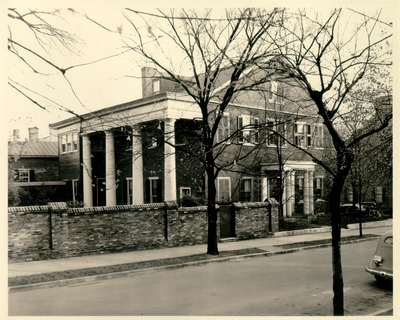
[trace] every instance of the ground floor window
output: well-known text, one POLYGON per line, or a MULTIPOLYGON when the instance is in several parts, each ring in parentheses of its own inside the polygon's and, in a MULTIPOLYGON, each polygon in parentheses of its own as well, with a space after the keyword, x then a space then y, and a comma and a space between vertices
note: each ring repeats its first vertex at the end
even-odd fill
POLYGON ((34 180, 34 170, 28 169, 18 169, 18 182, 33 182, 34 180))
POLYGON ((74 202, 78 201, 78 181, 79 180, 75 179, 73 180, 72 181, 72 188, 73 202, 76 203, 74 202))
POLYGON ((189 187, 180 187, 180 198, 182 198, 186 196, 190 196, 191 194, 191 188, 189 187))
POLYGON ((133 204, 133 182, 132 178, 127 178, 127 195, 126 193, 127 199, 127 204, 129 205, 133 204))
POLYGON ((147 179, 146 184, 146 202, 149 203, 158 203, 162 202, 162 180, 157 177, 152 177, 147 179))
POLYGON ((317 199, 322 199, 323 197, 323 177, 316 177, 314 181, 314 198, 317 199))
POLYGON ((251 178, 244 178, 240 180, 240 188, 239 201, 252 201, 253 182, 251 178))

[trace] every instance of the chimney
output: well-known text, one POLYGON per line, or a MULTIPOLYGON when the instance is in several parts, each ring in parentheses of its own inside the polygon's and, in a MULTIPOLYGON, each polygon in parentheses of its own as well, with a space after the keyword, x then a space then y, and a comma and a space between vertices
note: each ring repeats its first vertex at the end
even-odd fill
POLYGON ((19 141, 20 137, 20 134, 19 129, 14 129, 13 132, 13 141, 19 141))
POLYGON ((33 128, 28 128, 29 132, 29 141, 38 141, 38 133, 39 129, 36 127, 31 127, 33 128))

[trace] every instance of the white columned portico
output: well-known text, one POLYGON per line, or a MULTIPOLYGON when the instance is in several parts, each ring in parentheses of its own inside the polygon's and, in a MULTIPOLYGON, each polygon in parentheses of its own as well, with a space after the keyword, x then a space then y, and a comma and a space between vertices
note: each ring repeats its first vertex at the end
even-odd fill
POLYGON ((106 206, 116 206, 116 179, 115 160, 114 139, 113 132, 108 129, 105 133, 106 137, 105 142, 105 156, 106 178, 106 206))
POLYGON ((175 148, 169 144, 175 145, 175 118, 165 118, 164 121, 164 137, 165 141, 164 146, 164 181, 165 179, 164 188, 164 201, 176 201, 176 171, 175 148))
POLYGON ((133 187, 132 185, 133 199, 133 204, 144 204, 143 179, 143 165, 142 144, 141 133, 140 129, 138 125, 133 126, 132 151, 132 179, 133 187))
MULTIPOLYGON (((315 163, 310 161, 301 161, 287 160, 283 166, 283 175, 284 179, 283 183, 282 206, 282 213, 283 217, 290 217, 293 215, 295 206, 295 175, 296 171, 305 171, 304 182, 304 214, 309 214, 314 212, 314 205, 313 198, 314 200, 313 180, 315 167, 315 163)), ((266 163, 261 165, 261 169, 267 176, 267 172, 273 172, 281 170, 281 166, 277 163, 266 163)))
POLYGON ((88 134, 82 134, 82 164, 83 176, 82 174, 83 180, 83 200, 85 207, 93 207, 93 198, 92 175, 91 152, 91 145, 90 140, 88 134))

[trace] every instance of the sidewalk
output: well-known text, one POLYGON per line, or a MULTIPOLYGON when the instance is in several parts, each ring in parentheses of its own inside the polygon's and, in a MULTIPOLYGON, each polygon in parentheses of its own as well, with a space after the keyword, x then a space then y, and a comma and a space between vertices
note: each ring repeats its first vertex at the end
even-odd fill
MULTIPOLYGON (((201 254, 206 252, 206 244, 158 249, 127 252, 66 258, 16 263, 12 263, 8 265, 8 277, 23 276, 61 271, 108 266, 129 263, 172 258, 201 254)), ((309 229, 286 232, 278 232, 273 237, 229 242, 222 242, 218 244, 219 251, 226 251, 250 248, 257 248, 262 249, 271 253, 284 253, 282 249, 276 246, 291 243, 322 240, 331 238, 330 228, 320 228, 318 229, 309 229)), ((378 236, 388 230, 392 229, 392 220, 386 220, 367 225, 363 229, 363 234, 375 234, 378 236)), ((341 235, 344 237, 354 235, 359 235, 358 225, 350 225, 348 229, 342 229, 341 235)))

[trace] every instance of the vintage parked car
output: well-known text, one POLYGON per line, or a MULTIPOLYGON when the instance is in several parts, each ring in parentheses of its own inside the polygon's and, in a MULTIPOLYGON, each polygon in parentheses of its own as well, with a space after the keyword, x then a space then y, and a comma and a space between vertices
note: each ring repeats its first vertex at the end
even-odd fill
POLYGON ((379 211, 375 202, 362 202, 362 206, 364 206, 366 210, 366 214, 370 215, 371 216, 381 217, 381 213, 379 211))
POLYGON ((373 275, 379 281, 383 281, 386 279, 393 279, 393 236, 392 231, 386 231, 381 237, 377 246, 374 257, 371 260, 369 265, 365 270, 373 275))
MULTIPOLYGON (((341 214, 358 214, 359 212, 359 205, 357 204, 347 203, 349 204, 345 204, 341 205, 340 210, 341 214)), ((364 215, 366 212, 366 208, 362 203, 361 207, 361 211, 364 215)))

